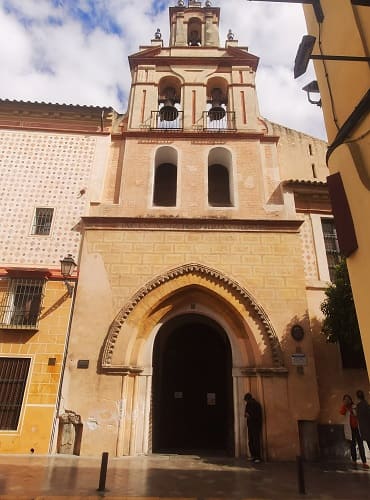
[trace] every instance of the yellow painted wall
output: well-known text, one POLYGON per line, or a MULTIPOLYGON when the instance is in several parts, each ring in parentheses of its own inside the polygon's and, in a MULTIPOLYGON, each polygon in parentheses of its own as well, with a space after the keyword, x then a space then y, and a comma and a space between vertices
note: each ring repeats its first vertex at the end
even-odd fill
MULTIPOLYGON (((71 298, 67 296, 65 286, 62 281, 46 281, 44 296, 38 331, 33 333, 26 330, 10 330, 0 329, 0 356, 15 357, 31 357, 31 362, 18 429, 14 431, 0 431, 0 453, 29 453, 32 447, 35 454, 43 454, 48 453, 52 431, 60 379, 71 304, 71 298), (48 366, 48 358, 56 358, 55 366, 48 366)), ((2 295, 7 289, 8 280, 3 278, 0 282, 0 301, 2 295)))
MULTIPOLYGON (((346 143, 336 148, 329 160, 330 173, 340 172, 352 214, 359 247, 347 260, 368 370, 370 370, 370 325, 368 285, 370 278, 370 261, 369 257, 370 237, 367 218, 370 211, 370 137, 368 133, 370 126, 370 116, 368 108, 362 119, 346 139, 346 143)), ((320 27, 317 22, 311 6, 305 6, 304 10, 309 34, 316 36, 317 41, 321 36, 321 45, 323 54, 355 56, 370 56, 370 7, 352 5, 351 0, 320 0, 325 18, 320 27)), ((338 132, 370 87, 370 75, 369 62, 328 61, 324 62, 315 61, 315 69, 320 90, 329 145, 333 142, 338 132)), ((319 54, 319 47, 316 41, 314 53, 319 54)))

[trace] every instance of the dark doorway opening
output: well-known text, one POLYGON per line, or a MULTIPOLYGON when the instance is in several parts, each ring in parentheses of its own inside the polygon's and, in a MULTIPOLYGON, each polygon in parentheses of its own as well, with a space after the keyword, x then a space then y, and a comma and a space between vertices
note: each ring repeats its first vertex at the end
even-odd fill
POLYGON ((159 332, 154 343, 153 358, 153 393, 152 408, 153 452, 219 454, 234 454, 234 445, 231 347, 226 334, 218 324, 204 316, 191 314, 178 317, 165 324, 159 332))

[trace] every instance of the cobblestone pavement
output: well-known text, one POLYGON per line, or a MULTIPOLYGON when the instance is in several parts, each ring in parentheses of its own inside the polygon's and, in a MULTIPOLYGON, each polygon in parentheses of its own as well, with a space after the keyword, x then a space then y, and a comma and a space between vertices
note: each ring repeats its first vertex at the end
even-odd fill
POLYGON ((0 455, 0 498, 24 500, 35 499, 95 499, 103 497, 127 500, 271 500, 309 499, 328 500, 334 499, 353 500, 370 498, 370 472, 363 470, 361 466, 354 470, 348 463, 304 463, 304 472, 305 494, 299 492, 296 463, 268 463, 254 464, 242 459, 219 458, 177 455, 156 455, 136 457, 109 458, 104 491, 98 492, 100 477, 101 459, 61 455, 53 456, 0 455))

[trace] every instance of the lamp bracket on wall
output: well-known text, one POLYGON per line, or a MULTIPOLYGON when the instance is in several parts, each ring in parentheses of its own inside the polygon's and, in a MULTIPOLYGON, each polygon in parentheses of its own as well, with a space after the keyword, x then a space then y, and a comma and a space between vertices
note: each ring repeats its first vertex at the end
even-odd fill
POLYGON ((322 106, 321 98, 318 100, 313 100, 310 95, 312 93, 320 93, 317 80, 316 81, 315 79, 301 89, 308 93, 307 94, 308 101, 312 104, 314 104, 320 107, 322 106))
POLYGON ((312 53, 316 41, 316 37, 312 35, 304 35, 300 44, 298 48, 295 60, 294 69, 294 78, 297 78, 305 73, 310 59, 315 60, 347 61, 362 62, 370 62, 370 57, 357 56, 339 55, 313 54, 312 53))
POLYGON ((61 273, 64 279, 64 283, 67 289, 68 295, 69 297, 73 297, 74 285, 68 281, 68 279, 72 274, 77 265, 74 260, 71 254, 68 254, 68 255, 61 260, 60 259, 61 269, 61 273))

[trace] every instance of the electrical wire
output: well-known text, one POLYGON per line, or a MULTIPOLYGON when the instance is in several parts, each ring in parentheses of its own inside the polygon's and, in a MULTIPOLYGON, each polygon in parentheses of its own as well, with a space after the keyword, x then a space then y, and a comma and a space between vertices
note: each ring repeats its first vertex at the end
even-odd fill
POLYGON ((359 141, 363 139, 368 135, 370 134, 370 129, 367 130, 367 131, 358 137, 357 138, 345 140, 344 143, 353 143, 359 141))
MULTIPOLYGON (((334 122, 337 129, 338 132, 340 129, 339 121, 338 120, 335 109, 334 100, 333 96, 327 68, 325 60, 322 60, 323 65, 327 84, 331 103, 331 106, 333 117, 334 122)), ((322 57, 324 54, 322 47, 321 32, 322 23, 318 23, 319 35, 318 46, 319 44, 319 51, 322 57)))

